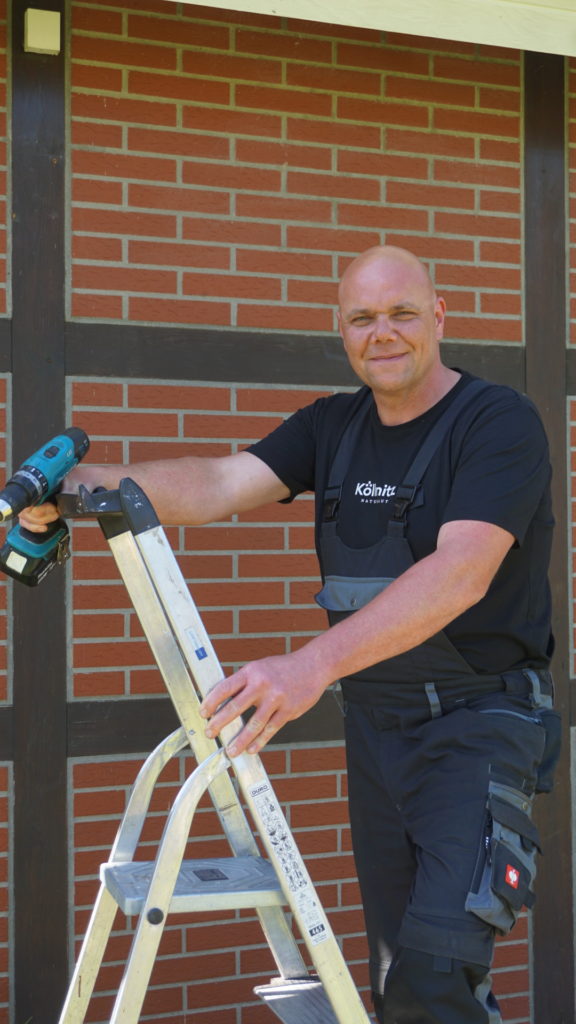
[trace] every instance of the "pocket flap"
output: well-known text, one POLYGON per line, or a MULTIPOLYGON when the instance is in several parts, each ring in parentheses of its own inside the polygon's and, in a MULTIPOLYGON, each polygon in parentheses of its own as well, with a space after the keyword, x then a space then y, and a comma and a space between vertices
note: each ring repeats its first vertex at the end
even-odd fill
POLYGON ((519 835, 523 840, 527 840, 541 852, 540 839, 538 830, 527 814, 514 805, 490 793, 488 802, 491 815, 495 821, 519 835))
POLYGON ((492 851, 492 868, 491 885, 494 892, 505 899, 514 910, 518 911, 524 906, 531 908, 534 902, 534 895, 531 889, 532 875, 525 863, 506 845, 499 843, 494 843, 492 851))
POLYGON ((367 604, 393 582, 393 578, 364 578, 337 576, 327 576, 323 588, 315 597, 317 604, 328 611, 353 612, 367 604))

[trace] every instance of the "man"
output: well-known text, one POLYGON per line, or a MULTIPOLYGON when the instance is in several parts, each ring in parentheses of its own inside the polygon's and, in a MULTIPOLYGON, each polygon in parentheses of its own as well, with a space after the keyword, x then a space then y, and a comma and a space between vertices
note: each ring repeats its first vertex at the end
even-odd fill
MULTIPOLYGON (((127 474, 140 483, 165 523, 205 523, 310 489, 316 492, 316 538, 324 585, 317 600, 327 609, 331 628, 294 653, 254 661, 216 686, 203 705, 210 737, 250 707, 256 710, 228 748, 231 755, 259 751, 283 724, 307 711, 333 681, 341 680, 345 702, 351 825, 370 948, 370 974, 375 1008, 380 1024, 497 1024, 501 1019, 488 979, 495 933, 510 930, 522 905, 531 902, 537 837, 529 815, 534 792, 551 786, 543 775, 544 747, 554 747, 549 660, 552 649, 547 571, 552 523, 549 492, 550 468, 544 431, 531 402, 510 389, 485 384, 442 364, 440 348, 446 309, 423 265, 411 252, 382 246, 362 254, 345 271, 339 289, 339 327, 349 361, 365 386, 355 395, 337 395, 309 405, 248 451, 220 459, 189 458, 124 467, 77 467, 63 488, 115 486, 127 474)), ((22 525, 41 530, 55 513, 50 505, 24 512, 22 525)))

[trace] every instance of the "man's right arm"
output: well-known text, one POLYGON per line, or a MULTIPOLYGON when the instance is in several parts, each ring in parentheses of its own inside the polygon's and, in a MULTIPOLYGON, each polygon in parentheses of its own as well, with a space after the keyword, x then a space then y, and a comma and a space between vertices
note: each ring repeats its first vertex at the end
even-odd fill
MULTIPOLYGON (((161 522, 167 525, 196 525, 228 519, 231 515, 288 497, 289 489, 262 460, 248 452, 241 452, 233 455, 214 458, 188 457, 139 463, 128 465, 79 465, 64 479, 62 492, 76 492, 82 483, 90 492, 98 487, 116 489, 122 478, 130 477, 141 487, 151 502, 161 522)), ((30 530, 41 531, 57 516, 54 504, 47 503, 24 510, 20 517, 21 524, 30 530)))

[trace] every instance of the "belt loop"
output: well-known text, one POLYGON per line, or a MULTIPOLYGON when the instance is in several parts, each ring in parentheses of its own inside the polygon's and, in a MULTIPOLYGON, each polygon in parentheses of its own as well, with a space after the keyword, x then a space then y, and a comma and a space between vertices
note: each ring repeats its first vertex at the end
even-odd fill
POLYGON ((441 704, 434 682, 425 683, 425 691, 430 706, 431 716, 433 718, 441 717, 443 713, 441 704))
POLYGON ((522 670, 524 675, 529 681, 532 687, 531 698, 532 703, 535 708, 542 707, 547 707, 551 708, 553 703, 552 696, 543 694, 540 682, 539 674, 534 669, 526 668, 522 670))

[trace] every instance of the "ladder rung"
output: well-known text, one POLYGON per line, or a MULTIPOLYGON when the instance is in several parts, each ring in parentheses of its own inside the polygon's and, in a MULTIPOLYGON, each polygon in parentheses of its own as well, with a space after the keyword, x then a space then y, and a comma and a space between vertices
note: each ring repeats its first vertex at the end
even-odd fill
MULTIPOLYGON (((270 862, 261 857, 233 857, 227 858, 186 860, 182 862, 169 908, 170 913, 232 908, 243 908, 280 905, 285 902, 277 876, 270 862)), ((106 863, 100 866, 101 879, 123 912, 128 916, 139 915, 145 903, 155 868, 155 862, 106 863)))
POLYGON ((337 1024, 337 1020, 321 982, 312 978, 288 981, 281 979, 274 980, 269 984, 256 987, 254 991, 284 1024, 337 1024))

